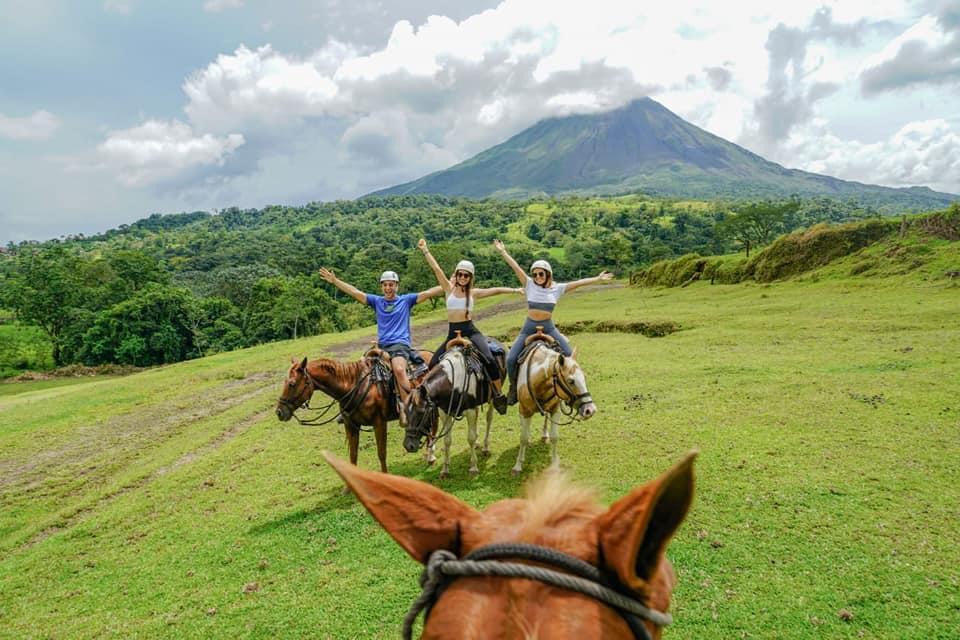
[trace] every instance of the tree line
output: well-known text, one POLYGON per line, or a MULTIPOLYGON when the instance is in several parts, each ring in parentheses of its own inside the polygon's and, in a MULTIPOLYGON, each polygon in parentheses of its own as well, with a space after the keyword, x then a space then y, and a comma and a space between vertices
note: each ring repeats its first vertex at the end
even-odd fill
POLYGON ((423 291, 436 281, 414 246, 419 237, 426 237, 441 265, 449 269, 463 256, 476 262, 480 286, 513 282, 515 276, 491 248, 493 238, 502 238, 522 265, 541 257, 551 261, 559 279, 575 279, 610 268, 622 276, 659 260, 690 253, 717 254, 763 245, 784 232, 822 221, 843 221, 876 216, 876 211, 828 199, 749 202, 689 202, 641 197, 544 199, 525 201, 476 200, 417 195, 307 204, 303 206, 155 215, 96 236, 73 236, 51 241, 10 244, 0 256, 0 307, 14 312, 19 323, 40 327, 49 338, 55 365, 120 363, 141 366, 163 364, 272 341, 348 329, 372 322, 372 314, 323 281, 316 272, 323 265, 334 269, 340 277, 366 291, 377 292, 379 272, 389 269, 401 272, 401 291, 423 291))

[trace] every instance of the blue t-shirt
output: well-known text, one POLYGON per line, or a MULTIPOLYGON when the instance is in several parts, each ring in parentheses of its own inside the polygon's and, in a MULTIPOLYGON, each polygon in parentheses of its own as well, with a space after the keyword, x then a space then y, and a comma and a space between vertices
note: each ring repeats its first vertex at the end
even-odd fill
POLYGON ((411 309, 417 302, 418 293, 403 294, 389 301, 382 296, 367 293, 366 298, 367 304, 375 309, 378 331, 378 343, 384 346, 397 343, 412 346, 410 327, 411 309))

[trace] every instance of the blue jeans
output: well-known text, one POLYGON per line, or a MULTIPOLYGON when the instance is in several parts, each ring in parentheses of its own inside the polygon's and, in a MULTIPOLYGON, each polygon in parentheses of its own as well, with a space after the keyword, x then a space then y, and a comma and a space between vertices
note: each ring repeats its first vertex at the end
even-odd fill
POLYGON ((556 340, 565 356, 571 355, 572 351, 567 341, 557 329, 551 320, 537 321, 527 318, 518 336, 509 350, 506 360, 506 365, 512 389, 516 384, 518 375, 517 362, 523 349, 526 338, 536 333, 538 325, 543 327, 543 333, 551 336, 556 340))

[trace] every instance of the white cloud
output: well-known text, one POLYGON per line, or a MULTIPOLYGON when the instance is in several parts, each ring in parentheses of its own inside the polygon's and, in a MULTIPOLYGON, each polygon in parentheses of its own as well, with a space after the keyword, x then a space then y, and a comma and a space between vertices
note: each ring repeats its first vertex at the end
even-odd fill
POLYGON ((170 122, 150 120, 139 126, 124 130, 111 132, 98 149, 103 168, 116 171, 118 180, 127 186, 136 187, 154 184, 183 177, 185 172, 208 167, 222 167, 230 155, 245 142, 244 137, 236 133, 221 137, 208 134, 196 135, 188 125, 175 120, 170 122))
POLYGON ((291 126, 290 117, 322 116, 338 93, 338 88, 324 68, 336 63, 341 56, 346 55, 346 50, 335 43, 306 60, 285 57, 266 45, 253 51, 242 45, 231 55, 221 55, 203 70, 193 74, 184 82, 183 89, 189 100, 185 110, 194 125, 205 131, 223 132, 247 125, 291 126))
POLYGON ((60 119, 53 114, 45 110, 38 110, 29 116, 18 118, 0 114, 0 138, 5 138, 17 140, 44 140, 50 138, 54 134, 61 124, 60 119))
MULTIPOLYGON (((905 7, 894 0, 849 0, 843 3, 803 0, 774 8, 762 0, 720 5, 677 0, 668 7, 641 7, 613 0, 595 0, 588 5, 540 0, 505 0, 501 5, 460 21, 433 15, 418 25, 400 19, 381 48, 362 50, 334 39, 309 55, 292 55, 270 44, 253 49, 242 45, 191 74, 184 82, 186 123, 163 124, 177 142, 150 148, 113 133, 100 150, 110 152, 127 185, 205 178, 222 166, 236 184, 263 185, 267 180, 253 175, 284 165, 284 158, 304 157, 306 147, 330 147, 337 151, 323 155, 321 171, 339 184, 385 186, 446 167, 505 139, 545 117, 613 108, 647 94, 694 123, 794 168, 831 167, 838 177, 864 179, 857 162, 841 163, 829 144, 818 149, 812 133, 847 144, 821 120, 824 110, 845 100, 862 99, 840 89, 853 84, 863 68, 864 52, 880 52, 892 34, 891 25, 909 23, 905 7), (242 143, 245 150, 225 162, 242 143)), ((908 147, 930 148, 908 136, 884 149, 904 158, 908 147)), ((910 175, 892 164, 884 174, 888 184, 925 174, 919 168, 910 175)), ((926 165, 938 165, 931 150, 926 165)))
POLYGON ((943 119, 936 119, 909 123, 887 140, 869 144, 839 138, 829 132, 822 121, 816 123, 790 140, 781 154, 792 159, 792 165, 811 171, 872 184, 896 187, 929 186, 936 190, 956 193, 959 189, 956 180, 960 173, 960 127, 943 119))
POLYGON ((207 0, 203 5, 203 11, 210 13, 215 13, 231 9, 237 9, 243 7, 244 3, 243 0, 207 0))
POLYGON ((960 83, 960 32, 948 32, 942 21, 931 15, 923 17, 886 46, 879 54, 867 61, 860 78, 862 91, 868 95, 886 91, 901 89, 910 85, 960 83))

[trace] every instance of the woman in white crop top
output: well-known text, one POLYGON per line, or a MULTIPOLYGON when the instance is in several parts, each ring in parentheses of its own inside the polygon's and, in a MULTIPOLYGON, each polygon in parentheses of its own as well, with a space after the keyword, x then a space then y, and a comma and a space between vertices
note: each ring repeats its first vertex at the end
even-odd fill
POLYGON ((482 356, 485 368, 493 389, 493 404, 500 414, 504 414, 507 406, 506 399, 502 393, 502 382, 499 368, 491 352, 485 336, 476 328, 471 318, 475 300, 495 295, 519 292, 519 289, 505 287, 473 288, 475 269, 473 263, 468 260, 461 260, 457 265, 452 276, 448 278, 428 249, 425 239, 420 239, 418 245, 446 295, 446 303, 448 322, 448 336, 434 354, 429 366, 436 366, 446 349, 446 342, 455 337, 458 330, 462 337, 470 340, 482 356))
POLYGON ((527 337, 536 333, 537 326, 542 326, 544 333, 552 336, 557 342, 565 355, 571 355, 571 349, 566 339, 556 328, 552 320, 552 313, 560 297, 564 294, 582 286, 611 280, 614 275, 604 270, 598 276, 578 280, 567 283, 557 283, 553 282, 552 267, 548 261, 540 259, 532 264, 530 277, 526 274, 513 257, 509 255, 499 238, 492 244, 516 274, 521 283, 526 294, 528 309, 526 321, 507 355, 507 370, 511 384, 508 396, 508 404, 516 403, 517 362, 527 337))

